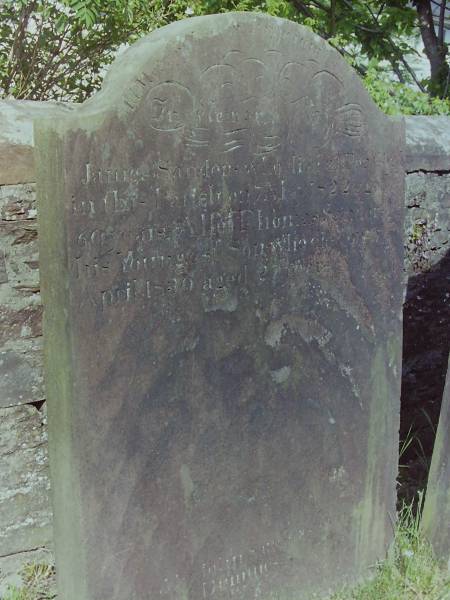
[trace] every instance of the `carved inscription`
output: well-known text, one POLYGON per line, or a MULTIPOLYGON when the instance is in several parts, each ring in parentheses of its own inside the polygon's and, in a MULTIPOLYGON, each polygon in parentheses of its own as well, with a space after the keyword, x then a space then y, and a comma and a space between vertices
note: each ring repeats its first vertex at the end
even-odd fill
MULTIPOLYGON (((195 579, 200 582, 199 600, 218 600, 246 598, 262 599, 267 597, 277 600, 277 595, 272 591, 267 590, 264 583, 269 581, 272 574, 288 563, 285 552, 285 545, 302 539, 305 531, 299 530, 287 534, 277 540, 272 540, 255 547, 251 547, 240 553, 228 552, 223 556, 219 556, 202 564, 200 571, 195 579)), ((163 600, 172 600, 177 595, 181 580, 179 573, 169 577, 165 577, 159 590, 159 597, 163 600)))
MULTIPOLYGON (((190 131, 190 154, 177 163, 162 155, 135 166, 112 166, 87 162, 79 176, 80 190, 72 199, 71 215, 76 227, 72 261, 73 274, 83 287, 85 297, 103 310, 145 303, 164 296, 169 298, 198 292, 204 297, 205 309, 212 301, 236 303, 238 294, 246 294, 248 285, 281 285, 290 268, 298 269, 315 249, 346 237, 351 241, 364 235, 364 230, 358 227, 358 206, 372 200, 374 183, 370 167, 379 157, 344 149, 340 154, 288 155, 276 136, 272 138, 271 151, 262 153, 247 146, 243 155, 230 152, 241 147, 244 133, 251 132, 265 120, 257 116, 255 125, 231 129, 230 143, 221 160, 208 158, 202 153, 205 140, 190 131)), ((182 116, 179 106, 191 105, 192 98, 184 86, 167 82, 155 85, 150 96, 152 126, 164 135, 171 135, 191 122, 198 124, 204 117, 208 123, 223 122, 225 113, 217 112, 218 97, 211 98, 208 105, 188 116, 182 116)), ((364 118, 359 106, 347 103, 337 110, 325 137, 329 137, 334 130, 352 138, 362 134, 364 118)), ((207 71, 209 77, 217 77, 227 89, 228 71, 216 65, 207 71)), ((287 86, 295 71, 295 63, 290 63, 282 69, 283 86, 287 86)), ((241 68, 259 71, 263 68, 260 63, 250 61, 241 68)), ((151 80, 143 77, 138 89, 144 94, 144 83, 151 80)), ((239 110, 228 117, 239 121, 239 110)))
MULTIPOLYGON (((80 225, 74 250, 73 274, 95 293, 90 298, 104 309, 138 303, 163 295, 189 294, 195 290, 223 297, 235 290, 245 293, 251 268, 254 284, 259 285, 269 280, 274 271, 273 260, 277 260, 276 278, 292 264, 301 263, 303 256, 335 235, 344 235, 353 221, 352 210, 341 211, 340 202, 343 195, 353 195, 356 204, 366 202, 371 194, 371 180, 364 178, 371 158, 350 154, 332 164, 324 165, 325 176, 319 180, 311 176, 312 168, 308 161, 297 156, 291 157, 287 170, 278 162, 263 158, 247 164, 212 164, 207 160, 200 165, 173 165, 167 162, 153 164, 146 170, 97 168, 88 162, 82 177, 87 196, 73 199, 72 216, 80 225), (214 267, 228 256, 238 258, 239 268, 230 270, 214 267), (139 227, 121 229, 120 219, 139 214, 139 227), (356 170, 362 172, 361 185, 350 185, 348 175, 356 170), (178 208, 177 220, 167 219, 164 208, 178 208), (244 176, 245 189, 233 187, 234 178, 244 176), (115 275, 114 285, 103 285, 107 272, 115 275), (102 219, 117 219, 114 225, 101 227, 102 219), (267 173, 278 175, 275 184, 267 179, 267 173), (213 267, 214 275, 208 273, 208 267, 213 267), (192 185, 192 179, 198 180, 198 184, 192 185)), ((359 236, 363 233, 353 226, 352 236, 359 236)))
MULTIPOLYGON (((163 295, 189 294, 195 290, 221 297, 237 290, 244 294, 249 281, 249 269, 255 285, 277 278, 293 264, 301 264, 303 256, 335 235, 345 235, 353 221, 352 209, 341 210, 342 196, 351 195, 356 203, 365 203, 372 193, 370 179, 365 177, 371 158, 349 154, 324 166, 324 176, 319 180, 311 174, 315 165, 298 156, 291 157, 286 169, 279 161, 262 158, 245 164, 235 163, 212 164, 207 159, 200 165, 175 165, 162 161, 140 169, 94 167, 88 162, 80 178, 86 192, 85 197, 72 199, 72 216, 79 225, 75 240, 73 267, 75 278, 83 281, 92 301, 104 309, 144 302, 163 295), (136 215, 139 226, 121 229, 121 219, 136 215), (230 270, 221 267, 227 256, 235 257, 239 266, 230 270), (361 184, 350 185, 350 173, 359 171, 361 184), (177 220, 167 218, 166 208, 177 208, 177 220), (114 274, 114 285, 105 285, 110 273, 114 274), (237 178, 246 188, 237 188, 233 181, 237 178)), ((353 226, 352 237, 363 233, 353 226)))

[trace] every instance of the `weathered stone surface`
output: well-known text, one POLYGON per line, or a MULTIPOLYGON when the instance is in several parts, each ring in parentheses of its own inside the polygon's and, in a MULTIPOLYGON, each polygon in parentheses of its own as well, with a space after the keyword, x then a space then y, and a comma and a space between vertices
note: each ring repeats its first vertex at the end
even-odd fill
POLYGON ((0 101, 0 185, 35 182, 35 175, 33 141, 33 119, 43 115, 67 113, 71 109, 71 105, 57 102, 9 101, 0 101))
POLYGON ((0 408, 0 459, 2 467, 0 471, 0 557, 19 553, 26 549, 36 549, 50 544, 52 539, 51 522, 51 512, 49 506, 49 487, 46 426, 43 413, 30 406, 0 408))
POLYGON ((35 183, 16 185, 5 185, 0 187, 0 217, 2 224, 20 221, 27 221, 31 222, 35 221, 37 215, 35 197, 35 183))
POLYGON ((185 21, 154 33, 122 56, 111 71, 103 91, 68 118, 38 124, 41 256, 47 347, 47 368, 58 575, 64 600, 220 599, 303 598, 360 575, 384 553, 392 531, 389 514, 394 514, 400 374, 403 169, 400 156, 404 143, 402 122, 384 117, 368 97, 359 80, 336 52, 299 25, 261 15, 232 14, 185 21))
POLYGON ((0 253, 0 284, 3 283, 7 283, 8 281, 8 276, 7 272, 6 267, 5 255, 3 250, 1 250, 0 253))
POLYGON ((0 181, 1 185, 28 182, 35 180, 34 155, 32 146, 28 146, 15 144, 0 143, 0 153, 1 159, 0 168, 0 181))
POLYGON ((450 562, 450 369, 447 374, 447 378, 443 398, 441 411, 429 475, 422 521, 423 531, 431 542, 438 557, 450 562))
POLYGON ((433 172, 419 172, 408 174, 406 181, 406 199, 405 240, 407 249, 406 258, 406 275, 411 276, 426 272, 437 265, 446 255, 450 249, 450 221, 449 217, 450 203, 450 174, 440 174, 433 172))
MULTIPOLYGON (((19 185, 0 185, 0 409, 33 402, 39 406, 44 399, 42 367, 41 320, 42 311, 39 290, 35 187, 31 182, 19 185)), ((47 441, 40 423, 40 416, 34 407, 1 411, 1 436, 4 446, 0 453, 1 474, 0 531, 5 537, 0 538, 0 589, 14 580, 14 574, 24 562, 38 557, 32 551, 37 546, 51 542, 50 513, 47 487, 49 483, 46 470, 41 463, 43 453, 47 453, 47 441)), ((55 109, 55 103, 12 102, 0 102, 0 145, 2 150, 0 158, 0 183, 15 183, 19 181, 34 181, 35 177, 32 155, 32 118, 38 114, 51 114, 55 109)))
POLYGON ((41 330, 42 310, 40 294, 35 192, 34 185, 0 186, 0 406, 11 406, 44 400, 41 347, 41 330))
POLYGON ((42 364, 41 351, 41 343, 27 344, 25 348, 20 348, 21 344, 18 342, 12 345, 15 349, 0 350, 0 406, 4 407, 15 406, 32 402, 39 402, 43 400, 43 379, 41 371, 42 364))
POLYGON ((39 280, 35 193, 34 185, 25 185, 23 186, 0 186, 0 248, 3 258, 3 269, 5 273, 2 284, 0 284, 0 306, 11 307, 19 309, 36 303, 28 299, 39 292, 39 280))
POLYGON ((24 583, 22 572, 26 565, 47 565, 52 566, 54 563, 54 557, 52 551, 46 548, 41 548, 37 550, 31 550, 3 557, 0 556, 0 599, 8 592, 8 586, 23 587, 24 583))
POLYGON ((406 118, 406 141, 407 145, 406 158, 406 170, 409 172, 422 170, 425 171, 439 171, 450 172, 450 141, 449 116, 435 116, 431 117, 421 116, 410 116, 406 118))

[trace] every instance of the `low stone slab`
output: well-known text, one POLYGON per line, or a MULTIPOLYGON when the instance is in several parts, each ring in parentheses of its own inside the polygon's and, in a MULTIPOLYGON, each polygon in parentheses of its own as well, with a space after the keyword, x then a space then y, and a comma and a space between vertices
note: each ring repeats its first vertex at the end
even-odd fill
POLYGON ((450 157, 450 139, 449 120, 448 116, 435 116, 431 117, 423 116, 408 116, 406 119, 407 152, 406 153, 406 169, 408 172, 419 171, 442 171, 448 173, 450 169, 449 165, 450 157))
POLYGON ((33 142, 33 119, 46 114, 60 114, 71 110, 71 105, 60 102, 47 102, 4 100, 0 102, 0 185, 28 183, 36 181, 33 142))

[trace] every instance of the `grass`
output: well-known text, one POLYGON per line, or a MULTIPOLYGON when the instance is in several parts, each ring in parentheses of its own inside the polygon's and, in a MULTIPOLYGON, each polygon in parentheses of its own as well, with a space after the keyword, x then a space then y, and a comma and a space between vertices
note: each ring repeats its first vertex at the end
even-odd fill
POLYGON ((440 563, 435 557, 429 543, 423 538, 420 528, 420 514, 422 506, 423 494, 419 494, 418 507, 414 508, 414 504, 404 504, 399 511, 395 534, 395 539, 386 559, 377 566, 375 575, 372 580, 351 590, 344 590, 330 597, 329 600, 450 600, 450 574, 447 566, 440 563))
POLYGON ((53 566, 43 563, 34 564, 29 563, 24 565, 21 574, 23 582, 23 587, 10 586, 5 596, 1 600, 52 600, 56 598, 55 585, 55 572, 53 566))
MULTIPOLYGON (((440 564, 434 556, 430 546, 421 535, 419 514, 422 506, 423 495, 419 494, 418 507, 407 503, 399 510, 394 542, 388 553, 387 558, 378 565, 373 579, 353 589, 346 589, 332 595, 328 600, 450 600, 450 575, 447 565, 440 564)), ((54 590, 54 569, 48 565, 30 564, 25 566, 22 572, 24 587, 19 588, 11 587, 3 600, 50 600, 56 597, 54 590)))

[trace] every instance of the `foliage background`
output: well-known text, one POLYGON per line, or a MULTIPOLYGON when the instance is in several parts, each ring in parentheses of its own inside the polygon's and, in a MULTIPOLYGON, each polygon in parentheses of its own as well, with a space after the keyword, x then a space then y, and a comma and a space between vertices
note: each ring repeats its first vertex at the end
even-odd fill
POLYGON ((120 50, 148 32, 177 20, 193 16, 236 10, 259 11, 296 21, 310 28, 339 50, 362 77, 367 88, 379 106, 389 114, 450 114, 449 89, 450 72, 448 68, 445 26, 449 8, 445 0, 440 0, 442 20, 433 23, 434 45, 440 52, 439 77, 420 80, 409 62, 416 52, 413 42, 422 32, 421 11, 439 0, 418 0, 412 4, 406 0, 383 2, 379 0, 72 0, 5 0, 0 6, 0 95, 6 98, 38 100, 60 100, 80 102, 92 95, 101 85, 105 70, 120 50))

